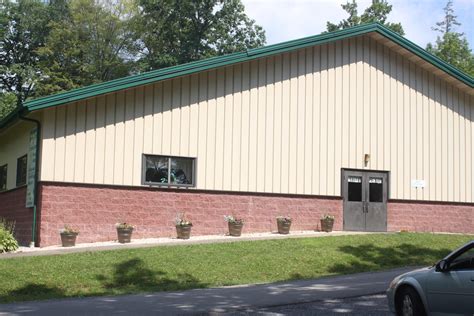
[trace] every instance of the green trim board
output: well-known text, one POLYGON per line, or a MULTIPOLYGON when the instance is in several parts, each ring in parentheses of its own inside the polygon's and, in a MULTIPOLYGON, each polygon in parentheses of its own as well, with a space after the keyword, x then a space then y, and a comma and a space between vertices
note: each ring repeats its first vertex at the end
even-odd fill
MULTIPOLYGON (((357 26, 342 30, 303 38, 236 53, 206 59, 126 77, 88 86, 49 96, 27 101, 24 107, 25 112, 30 112, 77 101, 100 95, 151 83, 196 73, 220 67, 231 65, 285 52, 353 37, 376 32, 399 45, 472 88, 474 87, 474 78, 429 53, 417 45, 378 23, 371 23, 357 26)), ((0 128, 2 128, 7 124, 1 121, 0 128)))

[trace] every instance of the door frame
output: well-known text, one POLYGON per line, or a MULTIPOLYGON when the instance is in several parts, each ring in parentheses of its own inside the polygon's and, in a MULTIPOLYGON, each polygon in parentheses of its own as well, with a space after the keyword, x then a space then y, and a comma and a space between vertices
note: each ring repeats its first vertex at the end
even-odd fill
POLYGON ((341 195, 343 202, 343 230, 345 230, 346 225, 344 219, 344 211, 345 213, 344 204, 345 199, 344 192, 344 174, 345 172, 349 172, 374 173, 382 173, 386 174, 387 181, 386 182, 387 189, 386 206, 386 214, 388 218, 388 203, 390 199, 390 171, 388 170, 363 169, 353 168, 341 168, 340 179, 340 189, 341 195))

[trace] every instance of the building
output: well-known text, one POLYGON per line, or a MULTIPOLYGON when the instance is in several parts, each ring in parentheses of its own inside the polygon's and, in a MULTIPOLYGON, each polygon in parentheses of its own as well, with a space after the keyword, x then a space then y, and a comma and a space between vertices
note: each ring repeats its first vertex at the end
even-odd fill
POLYGON ((433 231, 474 233, 474 144, 474 79, 377 23, 347 29, 145 73, 33 100, 0 123, 0 211, 0 216, 16 219, 18 237, 24 244, 33 240, 40 246, 59 244, 59 231, 66 223, 80 230, 79 243, 116 239, 115 222, 126 221, 136 225, 135 237, 174 236, 174 217, 184 211, 194 224, 193 234, 219 234, 228 231, 222 215, 233 214, 245 217, 244 231, 268 231, 276 229, 275 216, 292 215, 294 229, 318 229, 320 215, 328 213, 336 216, 335 228, 339 230, 398 231, 433 231))

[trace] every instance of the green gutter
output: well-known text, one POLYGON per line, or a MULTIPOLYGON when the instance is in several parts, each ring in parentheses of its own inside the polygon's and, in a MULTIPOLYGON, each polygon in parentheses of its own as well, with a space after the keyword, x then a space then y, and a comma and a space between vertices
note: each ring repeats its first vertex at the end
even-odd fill
MULTIPOLYGON (((142 85, 192 74, 208 70, 253 60, 264 57, 322 44, 371 33, 376 32, 406 49, 472 88, 474 87, 474 78, 432 55, 417 45, 378 23, 371 23, 329 33, 325 33, 318 35, 253 49, 246 51, 206 59, 126 77, 73 90, 25 102, 25 107, 30 111, 34 111, 60 105, 142 85)), ((0 130, 8 123, 1 121, 0 130)))
POLYGON ((33 215, 32 232, 31 243, 30 247, 34 247, 36 242, 36 233, 37 213, 38 197, 39 185, 38 187, 39 177, 40 148, 41 134, 41 122, 35 119, 25 117, 26 113, 22 113, 20 109, 18 116, 20 120, 31 122, 35 124, 37 129, 36 136, 36 142, 35 153, 36 157, 35 162, 34 187, 33 195, 34 193, 33 202, 34 200, 33 209, 33 215))

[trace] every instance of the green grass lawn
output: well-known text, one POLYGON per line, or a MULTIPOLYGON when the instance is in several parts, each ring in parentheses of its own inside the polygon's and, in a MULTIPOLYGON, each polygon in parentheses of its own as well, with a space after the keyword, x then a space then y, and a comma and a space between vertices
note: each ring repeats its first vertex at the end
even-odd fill
POLYGON ((455 248, 472 239, 472 236, 402 233, 398 234, 380 234, 242 242, 180 246, 167 246, 148 248, 81 253, 62 255, 17 258, 0 260, 0 303, 53 298, 125 294, 130 293, 175 290, 252 283, 257 283, 322 277, 323 276, 379 270, 411 265, 425 265, 432 264, 455 248))

